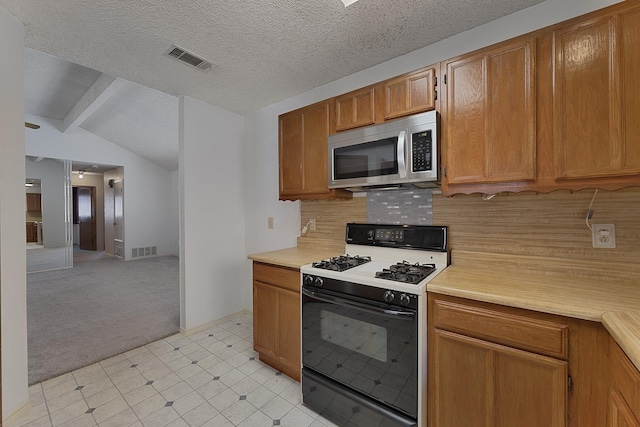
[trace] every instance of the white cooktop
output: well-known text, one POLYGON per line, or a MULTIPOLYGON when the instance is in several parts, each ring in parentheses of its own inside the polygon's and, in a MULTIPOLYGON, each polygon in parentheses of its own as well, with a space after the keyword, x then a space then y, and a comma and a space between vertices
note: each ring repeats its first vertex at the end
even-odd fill
POLYGON ((413 294, 422 294, 426 292, 427 283, 435 277, 447 267, 449 259, 448 252, 434 252, 430 251, 360 245, 346 245, 346 253, 350 255, 370 256, 372 261, 344 271, 337 271, 315 268, 311 263, 301 267, 301 273, 330 278, 413 294), (435 264, 436 270, 417 284, 404 283, 375 277, 375 273, 403 261, 413 264, 417 263, 424 264, 435 264))

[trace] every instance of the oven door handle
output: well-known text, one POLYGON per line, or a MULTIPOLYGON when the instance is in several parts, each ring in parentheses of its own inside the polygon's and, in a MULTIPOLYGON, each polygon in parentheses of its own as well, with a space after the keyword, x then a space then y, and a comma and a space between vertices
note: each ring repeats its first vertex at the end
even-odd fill
POLYGON ((392 317, 396 317, 411 318, 415 317, 415 312, 411 311, 394 310, 376 307, 342 298, 331 296, 302 287, 301 293, 309 297, 325 302, 358 309, 373 314, 380 315, 384 315, 392 317))

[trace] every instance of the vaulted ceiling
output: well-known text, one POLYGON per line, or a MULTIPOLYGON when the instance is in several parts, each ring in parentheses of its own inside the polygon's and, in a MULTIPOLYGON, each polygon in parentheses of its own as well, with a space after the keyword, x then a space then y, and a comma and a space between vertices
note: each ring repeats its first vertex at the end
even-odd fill
POLYGON ((539 3, 543 0, 362 0, 346 8, 337 0, 262 0, 258 1, 200 0, 107 0, 97 1, 75 0, 0 0, 0 5, 25 24, 26 66, 26 113, 59 119, 86 129, 142 155, 171 170, 177 169, 177 96, 186 95, 240 114, 245 114, 504 16, 539 3), (164 55, 174 43, 214 63, 209 72, 192 68, 164 55), (88 91, 96 98, 86 108, 88 91))

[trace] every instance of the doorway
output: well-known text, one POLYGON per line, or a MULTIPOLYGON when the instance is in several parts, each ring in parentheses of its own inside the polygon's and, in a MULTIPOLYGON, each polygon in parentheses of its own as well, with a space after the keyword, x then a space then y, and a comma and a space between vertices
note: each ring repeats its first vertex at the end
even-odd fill
POLYGON ((79 249, 93 251, 97 251, 97 235, 96 202, 96 188, 85 186, 74 186, 72 199, 73 201, 73 223, 78 225, 77 229, 78 231, 77 242, 79 249))

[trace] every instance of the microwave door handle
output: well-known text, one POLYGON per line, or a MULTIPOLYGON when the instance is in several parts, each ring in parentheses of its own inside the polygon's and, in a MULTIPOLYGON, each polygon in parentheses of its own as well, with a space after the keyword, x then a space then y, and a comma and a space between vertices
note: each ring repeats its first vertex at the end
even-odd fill
POLYGON ((302 294, 314 299, 329 303, 351 308, 353 308, 373 314, 377 315, 381 315, 389 317, 396 317, 413 318, 416 314, 411 311, 394 310, 381 308, 360 303, 337 297, 330 296, 316 292, 307 288, 303 287, 301 290, 302 294))
POLYGON ((406 153, 405 149, 406 141, 406 131, 400 131, 398 137, 397 153, 398 165, 398 170, 400 178, 407 178, 406 157, 406 153))

